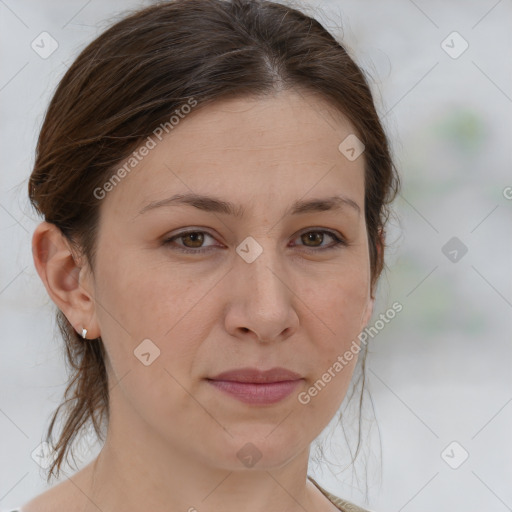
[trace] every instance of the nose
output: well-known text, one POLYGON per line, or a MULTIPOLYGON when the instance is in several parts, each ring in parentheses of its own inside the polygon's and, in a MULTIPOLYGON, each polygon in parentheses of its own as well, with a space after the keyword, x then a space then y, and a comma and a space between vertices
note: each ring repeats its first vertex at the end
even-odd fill
POLYGON ((233 336, 240 338, 253 338, 261 342, 282 341, 293 335, 297 331, 299 320, 296 310, 297 298, 287 272, 279 262, 277 256, 272 253, 272 249, 266 248, 251 264, 240 258, 235 262, 230 285, 228 309, 225 318, 225 328, 233 336))

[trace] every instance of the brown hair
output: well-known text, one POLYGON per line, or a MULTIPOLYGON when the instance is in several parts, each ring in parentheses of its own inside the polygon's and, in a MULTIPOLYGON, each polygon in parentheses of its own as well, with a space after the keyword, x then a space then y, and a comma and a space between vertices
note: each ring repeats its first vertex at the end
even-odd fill
MULTIPOLYGON (((365 214, 369 244, 372 295, 384 265, 384 246, 379 242, 390 213, 389 206, 399 189, 400 181, 391 157, 387 138, 375 109, 371 92, 365 75, 337 40, 316 20, 290 6, 263 0, 175 0, 161 3, 133 12, 107 29, 81 52, 60 81, 47 110, 37 143, 35 163, 29 182, 29 199, 39 214, 59 228, 72 247, 82 253, 93 271, 100 199, 93 192, 112 176, 112 170, 181 105, 193 98, 202 105, 224 98, 270 95, 281 89, 295 89, 316 93, 349 119, 365 146, 365 214)), ((65 400, 55 411, 47 432, 47 442, 51 437, 60 409, 64 406, 65 422, 57 444, 51 444, 57 456, 48 470, 47 481, 58 472, 78 433, 91 421, 97 436, 104 440, 103 420, 108 422, 109 412, 108 380, 105 365, 106 354, 101 338, 84 342, 59 309, 57 322, 65 342, 68 362, 72 369, 72 377, 65 391, 65 400)), ((366 351, 362 353, 363 386, 359 403, 363 399, 366 351)))

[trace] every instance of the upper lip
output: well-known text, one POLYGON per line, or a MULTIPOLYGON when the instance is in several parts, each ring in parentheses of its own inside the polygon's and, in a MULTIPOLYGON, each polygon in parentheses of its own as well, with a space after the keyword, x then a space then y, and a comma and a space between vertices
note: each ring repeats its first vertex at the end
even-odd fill
POLYGON ((253 383, 267 383, 298 380, 302 378, 301 375, 285 368, 277 367, 267 370, 261 370, 254 368, 247 367, 227 371, 210 378, 209 380, 218 380, 242 382, 253 383))

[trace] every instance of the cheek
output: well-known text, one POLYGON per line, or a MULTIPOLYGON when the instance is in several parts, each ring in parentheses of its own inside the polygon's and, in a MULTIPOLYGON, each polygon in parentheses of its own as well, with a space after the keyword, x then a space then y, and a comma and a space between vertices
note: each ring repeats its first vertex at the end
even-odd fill
POLYGON ((146 368, 153 372, 153 366, 166 368, 169 372, 156 376, 152 385, 169 379, 170 373, 180 379, 190 373, 198 347, 208 328, 208 318, 213 317, 206 309, 205 294, 215 286, 216 279, 204 276, 199 279, 185 274, 174 266, 152 264, 133 257, 127 252, 116 258, 105 259, 98 276, 98 303, 102 305, 97 308, 101 331, 116 375, 119 379, 128 372, 143 366, 140 357, 147 352, 146 361, 156 361, 146 368))
POLYGON ((366 294, 360 292, 360 288, 350 288, 341 284, 337 286, 332 286, 324 296, 319 297, 317 305, 321 322, 317 319, 313 319, 315 327, 311 327, 309 338, 314 341, 314 350, 311 360, 312 373, 300 401, 308 410, 307 418, 313 418, 320 425, 325 425, 330 421, 343 402, 350 384, 358 358, 360 343, 358 338, 361 323, 360 319, 366 303, 366 294))
POLYGON ((160 339, 182 319, 200 300, 202 285, 196 280, 184 276, 180 268, 153 264, 148 258, 143 259, 141 254, 118 253, 118 257, 104 258, 98 280, 98 294, 99 300, 110 315, 103 315, 107 323, 116 322, 119 328, 124 328, 135 339, 151 338, 160 339))
POLYGON ((320 277, 310 282, 301 294, 305 297, 304 303, 316 316, 317 325, 322 328, 326 335, 323 339, 327 346, 337 346, 341 343, 358 335, 362 326, 362 316, 370 299, 368 273, 367 269, 360 265, 343 265, 343 270, 327 270, 324 277, 320 277))
POLYGON ((329 278, 321 286, 309 287, 307 306, 313 313, 307 327, 309 339, 314 340, 315 349, 314 378, 311 384, 316 387, 312 391, 311 404, 313 408, 320 407, 318 413, 324 414, 323 408, 333 414, 341 403, 351 380, 358 356, 360 343, 358 337, 362 328, 362 317, 369 300, 368 278, 365 268, 359 264, 342 272, 331 272, 329 278))
MULTIPOLYGON (((198 303, 203 294, 193 282, 182 276, 172 280, 170 271, 133 260, 126 255, 105 263, 98 274, 98 303, 102 305, 97 309, 102 334, 111 363, 113 382, 120 382, 111 389, 120 399, 112 398, 112 403, 116 402, 119 407, 125 407, 126 398, 136 410, 152 424, 171 425, 176 409, 191 415, 194 411, 194 401, 190 399, 190 395, 180 383, 186 383, 191 370, 197 348, 193 340, 201 340, 203 334, 197 330, 199 323, 189 321, 194 311, 193 305, 198 303)), ((180 272, 173 268, 172 274, 180 276, 180 272)))

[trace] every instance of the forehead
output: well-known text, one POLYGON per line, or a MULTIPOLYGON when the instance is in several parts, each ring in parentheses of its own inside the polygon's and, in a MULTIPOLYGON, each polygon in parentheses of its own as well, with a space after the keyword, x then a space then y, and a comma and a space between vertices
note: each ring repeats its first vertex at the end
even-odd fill
POLYGON ((281 92, 277 95, 261 98, 241 98, 222 100, 194 108, 159 139, 153 135, 151 148, 131 169, 127 164, 128 159, 120 163, 117 168, 124 165, 129 171, 107 196, 103 208, 112 208, 125 214, 133 214, 150 201, 161 199, 174 193, 206 193, 214 191, 223 196, 236 197, 238 203, 259 197, 272 195, 302 197, 311 189, 315 193, 335 193, 334 187, 346 195, 359 196, 364 195, 364 157, 349 161, 339 150, 340 143, 355 131, 353 126, 342 114, 316 95, 291 91, 281 92))
POLYGON ((341 136, 353 133, 354 129, 346 117, 317 95, 293 90, 281 92, 275 95, 256 98, 247 97, 223 100, 194 109, 173 132, 181 132, 180 137, 189 139, 198 136, 197 145, 206 147, 213 152, 218 147, 218 151, 223 153, 220 143, 228 146, 230 150, 251 152, 255 150, 261 153, 283 153, 288 147, 295 151, 303 149, 305 153, 311 153, 313 139, 317 148, 326 157, 330 153, 337 156, 332 147, 341 136), (326 152, 326 147, 332 151, 326 152))

